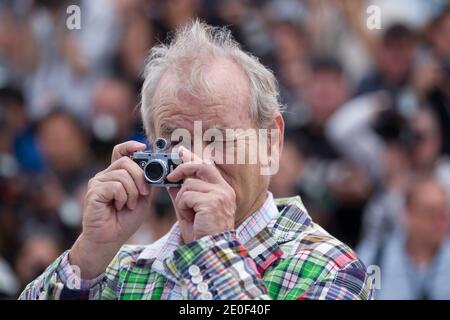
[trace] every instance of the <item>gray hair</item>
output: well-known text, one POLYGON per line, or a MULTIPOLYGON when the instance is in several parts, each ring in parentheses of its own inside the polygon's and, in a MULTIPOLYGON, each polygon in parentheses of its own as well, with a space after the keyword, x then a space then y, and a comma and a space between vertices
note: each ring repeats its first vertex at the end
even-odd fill
POLYGON ((169 45, 159 44, 151 49, 144 71, 144 82, 141 94, 141 113, 143 122, 147 135, 151 136, 155 131, 152 115, 152 108, 151 103, 159 82, 166 71, 170 69, 176 72, 177 76, 183 78, 183 86, 193 94, 208 91, 208 84, 202 77, 201 66, 205 64, 205 57, 212 57, 221 56, 229 58, 241 68, 248 78, 250 85, 250 115, 259 128, 267 127, 273 120, 276 113, 281 111, 282 107, 279 100, 278 84, 272 72, 260 63, 256 57, 243 51, 240 46, 233 38, 230 31, 226 28, 213 27, 197 20, 194 20, 176 32, 173 39, 169 45))

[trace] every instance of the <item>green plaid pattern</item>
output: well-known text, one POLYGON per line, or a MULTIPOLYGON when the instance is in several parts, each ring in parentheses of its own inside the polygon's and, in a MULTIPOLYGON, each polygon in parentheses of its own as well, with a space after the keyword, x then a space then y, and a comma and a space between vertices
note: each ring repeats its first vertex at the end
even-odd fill
MULTIPOLYGON (((206 297, 216 299, 374 299, 374 293, 365 267, 350 248, 330 235, 310 219, 299 197, 275 200, 279 210, 264 228, 244 244, 240 242, 235 230, 205 237, 191 243, 177 247, 163 262, 162 267, 156 267, 155 259, 139 258, 147 246, 124 246, 113 260, 104 274, 93 281, 80 281, 68 263, 67 252, 62 255, 40 276, 26 287, 19 299, 184 299, 201 299, 206 297), (206 284, 209 296, 205 295, 205 288, 201 288, 189 269, 193 264, 200 270, 201 282, 206 284), (183 297, 173 294, 180 285, 184 289, 183 297), (78 286, 70 284, 78 282, 78 286)), ((160 245, 168 241, 166 236, 150 247, 158 249, 160 245)))

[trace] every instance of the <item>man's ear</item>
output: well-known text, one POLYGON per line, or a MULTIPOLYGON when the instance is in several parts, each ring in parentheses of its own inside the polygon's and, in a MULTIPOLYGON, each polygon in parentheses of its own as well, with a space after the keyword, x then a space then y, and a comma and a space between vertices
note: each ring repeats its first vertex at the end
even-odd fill
POLYGON ((284 144, 284 139, 285 123, 281 113, 278 112, 274 119, 275 129, 278 129, 278 138, 279 136, 278 143, 278 148, 279 156, 281 156, 284 144))
POLYGON ((284 142, 284 135, 285 125, 284 120, 280 112, 275 115, 275 116, 271 126, 268 129, 268 138, 267 142, 268 154, 268 160, 267 167, 263 168, 261 174, 266 175, 273 175, 277 173, 279 168, 279 164, 284 142))

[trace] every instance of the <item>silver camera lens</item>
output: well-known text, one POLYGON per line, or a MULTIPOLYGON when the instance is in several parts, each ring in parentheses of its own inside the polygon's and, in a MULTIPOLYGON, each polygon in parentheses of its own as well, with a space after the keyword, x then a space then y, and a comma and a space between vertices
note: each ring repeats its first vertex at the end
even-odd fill
POLYGON ((164 161, 160 159, 153 159, 145 166, 144 170, 144 174, 145 178, 148 182, 156 184, 161 183, 164 181, 167 175, 168 171, 167 163, 164 161))
POLYGON ((163 151, 166 150, 169 144, 168 143, 164 138, 157 138, 155 142, 155 146, 159 151, 163 151))

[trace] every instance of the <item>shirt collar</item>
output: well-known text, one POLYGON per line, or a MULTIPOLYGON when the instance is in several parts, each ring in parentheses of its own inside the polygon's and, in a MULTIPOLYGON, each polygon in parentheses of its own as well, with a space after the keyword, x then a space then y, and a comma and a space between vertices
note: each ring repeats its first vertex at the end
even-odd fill
POLYGON ((263 205, 240 225, 236 229, 236 233, 238 238, 242 244, 246 244, 261 231, 279 214, 278 210, 271 192, 267 192, 267 196, 265 201, 263 205))
MULTIPOLYGON (((237 236, 241 243, 245 245, 248 242, 267 226, 279 213, 275 202, 271 192, 267 192, 267 196, 263 205, 240 225, 236 229, 237 236)), ((139 256, 137 260, 150 260, 155 259, 152 265, 152 269, 156 271, 164 271, 164 260, 170 256, 182 243, 181 232, 177 221, 168 233, 163 237, 151 245, 146 247, 139 256)))

